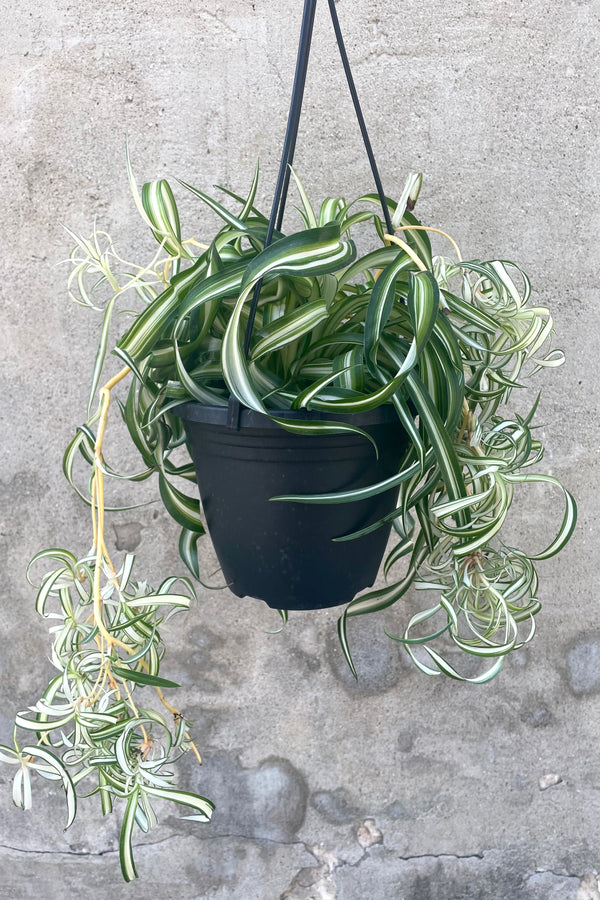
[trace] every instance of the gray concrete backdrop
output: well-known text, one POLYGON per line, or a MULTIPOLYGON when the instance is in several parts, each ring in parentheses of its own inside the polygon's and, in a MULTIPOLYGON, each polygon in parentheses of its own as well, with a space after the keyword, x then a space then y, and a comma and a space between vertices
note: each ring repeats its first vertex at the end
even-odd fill
MULTIPOLYGON (((27 815, 11 807, 9 769, 1 768, 0 897, 179 898, 238 900, 597 900, 600 862, 600 623, 598 596, 599 531, 594 510, 598 469, 599 78, 598 55, 600 4, 595 0, 458 0, 450 5, 440 0, 340 0, 338 7, 387 190, 397 195, 409 170, 426 172, 419 208, 421 219, 452 232, 467 256, 516 258, 530 272, 539 300, 552 306, 567 365, 547 376, 541 418, 548 447, 546 469, 563 479, 580 500, 580 526, 567 553, 543 565, 538 636, 489 686, 473 687, 421 676, 382 631, 400 629, 402 609, 351 623, 361 681, 355 685, 341 663, 335 632, 336 613, 295 614, 282 634, 269 634, 277 622, 261 603, 205 590, 191 614, 172 623, 182 648, 167 664, 168 674, 183 685, 179 703, 192 718, 206 763, 200 771, 185 759, 181 779, 215 799, 214 824, 200 827, 168 815, 137 852, 140 881, 126 888, 118 870, 116 818, 99 822, 94 799, 82 804, 81 822, 62 834, 63 796, 37 785, 35 809, 27 815), (539 781, 550 774, 561 780, 543 791, 539 781)), ((302 3, 298 0, 191 0, 19 1, 0 0, 4 35, 0 45, 2 336, 2 466, 0 470, 2 571, 0 740, 9 740, 12 714, 35 700, 51 668, 39 669, 49 646, 44 624, 35 615, 23 571, 35 551, 54 544, 83 554, 91 544, 87 512, 61 478, 61 452, 83 415, 99 319, 67 300, 63 260, 70 248, 60 223, 88 233, 94 220, 114 234, 125 254, 148 253, 150 246, 128 194, 123 151, 127 131, 139 180, 177 174, 205 189, 217 181, 243 191, 259 155, 263 172, 261 196, 269 201, 283 134, 302 3)), ((296 166, 314 197, 364 191, 372 184, 321 0, 296 166)), ((157 504, 112 518, 111 549, 136 548, 139 577, 181 570, 176 553, 177 529, 157 504)), ((541 542, 553 505, 540 494, 514 527, 522 539, 541 542)), ((183 199, 186 234, 210 233, 215 221, 191 200, 183 199)), ((110 458, 135 466, 120 437, 115 437, 110 458)), ((140 496, 123 487, 119 500, 140 496)))

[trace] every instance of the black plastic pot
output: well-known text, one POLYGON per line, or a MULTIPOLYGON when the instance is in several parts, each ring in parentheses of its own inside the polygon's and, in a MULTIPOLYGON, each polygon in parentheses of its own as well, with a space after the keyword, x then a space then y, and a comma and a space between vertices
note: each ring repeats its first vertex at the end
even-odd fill
POLYGON ((242 410, 239 430, 227 426, 227 409, 189 402, 173 410, 183 419, 196 471, 202 503, 210 535, 226 580, 233 594, 263 599, 272 608, 305 610, 331 607, 349 602, 358 591, 373 584, 386 547, 391 526, 384 526, 356 540, 337 543, 331 539, 357 530, 382 518, 396 507, 397 489, 354 503, 317 505, 269 500, 276 495, 322 493, 368 485, 395 474, 407 445, 407 436, 390 405, 351 417, 318 413, 282 411, 277 416, 351 421, 374 437, 379 451, 378 460, 370 442, 358 434, 303 436, 290 433, 262 414, 246 409, 242 410))

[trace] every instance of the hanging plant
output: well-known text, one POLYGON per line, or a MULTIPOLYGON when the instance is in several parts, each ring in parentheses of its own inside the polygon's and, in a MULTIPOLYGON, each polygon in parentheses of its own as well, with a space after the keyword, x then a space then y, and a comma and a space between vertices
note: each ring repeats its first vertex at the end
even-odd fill
MULTIPOLYGON (((246 197, 221 187, 229 202, 180 182, 221 219, 219 230, 205 243, 184 235, 171 185, 164 179, 144 184, 140 193, 127 157, 129 181, 139 213, 160 246, 146 265, 123 260, 109 234, 96 231, 88 238, 74 235, 69 291, 76 301, 102 314, 99 346, 93 366, 88 414, 64 454, 64 473, 92 512, 92 550, 82 557, 57 548, 38 553, 31 567, 53 562, 38 584, 37 611, 51 622, 53 677, 37 704, 16 717, 14 747, 0 747, 0 759, 16 766, 13 799, 18 806, 31 807, 31 773, 62 783, 67 795, 68 827, 75 817, 77 794, 98 794, 103 814, 122 800, 121 867, 126 881, 136 876, 131 842, 135 825, 145 832, 157 822, 153 804, 158 797, 189 807, 192 820, 209 821, 213 803, 175 786, 171 765, 190 749, 200 760, 187 719, 164 695, 178 686, 163 676, 164 645, 159 630, 172 613, 189 607, 200 572, 197 546, 206 522, 191 482, 197 479, 226 580, 236 593, 261 596, 286 619, 288 609, 306 606, 305 595, 315 595, 315 607, 344 603, 338 632, 349 667, 355 672, 346 632, 347 620, 395 605, 411 586, 428 599, 396 637, 423 673, 480 683, 496 676, 508 654, 531 640, 538 611, 536 562, 560 552, 575 529, 576 503, 555 477, 533 471, 544 451, 533 430, 540 393, 535 394, 525 415, 510 411, 511 394, 535 374, 563 363, 563 352, 552 348, 553 320, 547 307, 532 303, 530 280, 517 264, 503 260, 463 259, 455 241, 439 229, 421 223, 413 213, 423 178, 411 174, 397 203, 384 195, 366 138, 378 191, 351 201, 329 197, 316 210, 291 167, 315 6, 307 0, 296 87, 276 195, 270 217, 257 209, 258 167, 246 197), (155 476, 163 506, 181 527, 180 554, 192 577, 168 577, 156 591, 132 577, 133 555, 113 564, 104 538, 105 479, 145 480, 155 476), (546 547, 523 550, 503 544, 502 533, 516 490, 528 483, 546 484, 559 500, 556 533, 546 547), (257 439, 256 459, 267 456, 261 504, 252 494, 251 513, 237 537, 223 516, 240 517, 242 483, 254 484, 258 467, 242 477, 221 451, 210 452, 223 466, 213 478, 205 467, 214 435, 236 447, 257 439), (118 408, 143 465, 134 475, 121 475, 104 458, 104 442, 112 390, 129 378, 128 394, 118 408), (268 454, 285 439, 285 455, 310 469, 313 449, 331 462, 329 481, 312 491, 291 489, 268 454), (300 229, 285 234, 282 219, 290 176, 300 197, 300 229), (384 561, 385 587, 353 595, 373 582, 392 528, 396 540, 384 561), (456 650, 483 661, 482 672, 468 677, 455 662, 456 650), (359 257, 351 234, 370 226, 376 245, 359 257), (92 467, 88 492, 75 483, 74 464, 80 456, 92 467), (327 537, 313 543, 318 521, 333 509, 327 537), (432 254, 431 233, 447 240, 449 256, 432 254), (125 333, 112 340, 116 310, 129 319, 125 333), (115 354, 126 366, 102 385, 115 354), (194 460, 176 461, 179 448, 192 444, 194 460), (272 545, 281 576, 265 560, 272 545), (288 526, 294 539, 281 549, 288 526), (327 565, 316 558, 320 541, 327 565)), ((332 0, 330 7, 350 85, 355 94, 332 0)))
MULTIPOLYGON (((383 407, 397 420, 399 455, 392 474, 375 484, 324 494, 268 495, 271 505, 343 507, 384 493, 391 508, 384 518, 335 536, 335 542, 347 546, 392 524, 398 539, 383 565, 387 577, 400 558, 409 557, 408 573, 388 586, 351 600, 340 619, 340 635, 349 664, 353 666, 345 632, 346 619, 395 604, 410 586, 437 594, 435 603, 409 621, 401 639, 420 670, 460 677, 435 647, 448 641, 465 652, 493 660, 485 679, 497 673, 507 653, 529 640, 539 606, 534 562, 552 556, 566 544, 575 524, 575 502, 554 477, 528 471, 542 458, 542 444, 532 436, 539 395, 535 394, 528 414, 510 416, 505 407, 524 376, 562 364, 563 354, 549 345, 554 326, 548 308, 532 305, 529 279, 515 263, 462 259, 456 243, 449 238, 455 258, 433 256, 428 234, 436 229, 421 225, 406 205, 414 206, 422 177, 409 176, 401 204, 386 201, 394 234, 389 234, 376 209, 377 195, 365 195, 352 202, 329 198, 316 213, 296 175, 304 228, 263 248, 269 220, 254 208, 259 172, 237 215, 196 188, 189 189, 225 221, 211 243, 151 299, 114 349, 135 373, 122 414, 147 469, 134 478, 157 473, 164 506, 182 527, 180 552, 190 571, 198 578, 197 541, 204 529, 198 501, 173 484, 173 478, 195 478, 190 462, 176 469, 168 457, 187 439, 181 420, 206 409, 224 433, 233 395, 247 409, 297 436, 355 435, 375 460, 372 435, 355 423, 360 415, 383 407), (563 501, 562 522, 549 546, 528 553, 495 543, 509 511, 516 486, 534 481, 553 486, 563 501), (358 258, 349 230, 370 221, 383 245, 358 258), (243 346, 254 288, 260 282, 258 313, 246 356, 243 346), (421 627, 431 619, 430 635, 421 627)), ((166 180, 145 185, 138 203, 157 238, 172 251, 159 263, 163 274, 181 263, 181 233, 175 200, 166 180)), ((116 300, 133 287, 149 294, 148 267, 126 267, 127 274, 107 269, 113 250, 102 252, 96 235, 93 254, 74 257, 77 283, 112 281, 122 286, 108 297, 103 330, 106 334, 116 300)), ((76 436, 67 453, 65 470, 70 481, 75 450, 92 459, 94 415, 76 436)), ((99 380, 107 345, 105 341, 95 363, 99 380)), ((234 519, 240 513, 223 484, 234 519)), ((289 609, 288 597, 281 593, 279 607, 289 609)), ((79 240, 77 254, 92 245, 79 240)))

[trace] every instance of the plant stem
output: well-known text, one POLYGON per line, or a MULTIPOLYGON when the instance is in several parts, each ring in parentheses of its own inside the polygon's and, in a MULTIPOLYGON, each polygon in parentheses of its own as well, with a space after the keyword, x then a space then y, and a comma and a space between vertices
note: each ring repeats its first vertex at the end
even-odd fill
MULTIPOLYGON (((172 713, 175 720, 181 717, 181 713, 166 700, 162 691, 158 686, 155 689, 160 700, 167 710, 172 713)), ((194 742, 192 741, 188 731, 186 729, 185 736, 189 742, 190 746, 194 753, 200 765, 202 765, 202 761, 201 756, 194 742)))
POLYGON ((452 245, 455 251, 459 261, 462 261, 462 256, 459 248, 457 244, 451 236, 442 230, 431 227, 419 225, 410 225, 408 226, 400 226, 395 229, 395 232, 402 231, 425 231, 439 234, 446 238, 452 245))
POLYGON ((104 539, 104 474, 102 468, 102 448, 111 399, 111 391, 117 384, 130 374, 131 368, 125 367, 100 389, 100 403, 101 409, 99 426, 94 448, 94 458, 92 482, 92 512, 94 536, 94 545, 96 552, 93 595, 94 603, 94 621, 109 651, 111 646, 115 645, 127 650, 127 645, 117 639, 109 633, 104 624, 101 611, 102 601, 100 583, 101 572, 103 560, 107 560, 110 566, 112 577, 117 577, 106 551, 104 539))
MULTIPOLYGON (((100 583, 100 577, 103 562, 107 564, 112 578, 118 591, 117 575, 107 550, 104 538, 104 473, 102 467, 102 450, 111 400, 111 390, 131 373, 131 368, 125 367, 100 389, 100 398, 101 414, 94 449, 94 458, 92 482, 92 515, 94 539, 94 546, 96 553, 93 596, 94 600, 94 621, 103 640, 98 641, 102 653, 105 641, 109 653, 112 646, 117 646, 131 653, 131 647, 120 641, 108 632, 102 618, 102 601, 100 583)), ((154 688, 162 704, 176 718, 181 716, 180 712, 167 701, 159 687, 154 688)), ((123 684, 134 715, 139 718, 127 681, 123 678, 123 684)), ((202 764, 200 753, 186 730, 185 735, 199 763, 202 764)), ((110 671, 107 665, 102 685, 110 671)), ((148 740, 145 728, 140 726, 146 740, 148 740)), ((146 663, 142 660, 143 667, 149 669, 146 663)))
POLYGON ((395 235, 385 234, 384 237, 385 244, 393 243, 401 247, 413 260, 421 271, 426 271, 427 267, 420 258, 408 244, 397 237, 395 235))

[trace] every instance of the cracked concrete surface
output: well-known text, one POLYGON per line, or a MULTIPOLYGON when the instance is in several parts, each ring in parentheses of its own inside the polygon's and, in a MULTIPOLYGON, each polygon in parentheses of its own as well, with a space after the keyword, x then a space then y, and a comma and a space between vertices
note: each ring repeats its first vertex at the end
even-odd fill
MULTIPOLYGON (((164 808, 160 826, 135 850, 140 881, 124 887, 118 865, 118 817, 99 818, 94 798, 82 802, 77 824, 63 835, 63 796, 47 783, 35 784, 35 808, 26 816, 10 804, 10 771, 0 766, 0 895, 8 900, 77 898, 228 900, 600 900, 600 615, 596 561, 600 555, 595 479, 598 469, 599 206, 600 9, 597 0, 579 0, 551 7, 540 0, 457 0, 455 4, 338 0, 338 10, 387 192, 397 196, 408 171, 425 171, 419 215, 454 235, 467 258, 497 255, 521 262, 532 277, 537 302, 551 305, 567 364, 534 384, 544 387, 540 417, 548 447, 544 469, 564 480, 580 501, 579 530, 565 555, 540 565, 542 611, 534 644, 514 655, 496 681, 478 688, 420 676, 384 631, 397 635, 417 600, 349 626, 361 680, 354 682, 337 647, 335 610, 294 615, 278 635, 278 617, 258 602, 204 589, 196 606, 168 626, 181 648, 165 660, 165 675, 182 684, 177 701, 192 720, 205 765, 182 760, 180 782, 212 798, 218 806, 211 826, 187 822, 164 808)), ((47 657, 48 641, 23 574, 30 557, 44 546, 65 546, 83 554, 90 545, 88 514, 61 478, 61 452, 83 417, 99 319, 68 302, 63 260, 70 250, 60 223, 88 232, 94 222, 111 232, 127 257, 152 251, 128 195, 123 152, 127 131, 138 179, 179 176, 207 190, 214 182, 244 191, 261 156, 260 204, 269 204, 285 125, 301 3, 297 0, 174 0, 167 8, 150 0, 106 0, 105 4, 0 0, 5 30, 0 54, 1 328, 1 401, 0 540, 4 615, 0 617, 0 741, 10 741, 11 715, 34 701, 44 676, 30 661, 47 657)), ((297 168, 314 198, 371 191, 371 178, 321 0, 298 147, 297 168)), ((165 573, 178 572, 177 529, 157 503, 111 516, 109 551, 135 548, 139 575, 156 583, 165 573)), ((512 541, 536 548, 555 508, 538 493, 510 525, 512 541)), ((185 234, 207 235, 216 221, 191 198, 179 195, 185 234)), ((132 471, 138 463, 116 427, 110 441, 110 459, 132 471)), ((148 482, 114 494, 124 504, 156 497, 148 482)), ((208 542, 202 548, 204 571, 214 572, 215 557, 208 542)))

